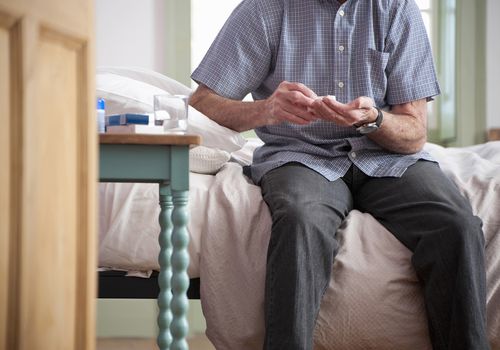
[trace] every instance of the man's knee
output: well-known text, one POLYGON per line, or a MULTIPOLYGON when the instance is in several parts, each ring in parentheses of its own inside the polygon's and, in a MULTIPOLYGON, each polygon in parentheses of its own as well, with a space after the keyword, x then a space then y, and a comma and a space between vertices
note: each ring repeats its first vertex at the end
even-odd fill
POLYGON ((446 269, 446 274, 451 276, 453 271, 477 264, 481 264, 484 258, 484 238, 481 227, 481 220, 470 213, 464 213, 456 212, 456 215, 441 215, 439 219, 439 225, 432 230, 426 232, 420 239, 417 245, 412 258, 412 264, 420 275, 424 276, 438 266, 446 269))
POLYGON ((283 236, 288 241, 307 241, 311 239, 321 241, 325 239, 329 241, 334 237, 337 229, 345 218, 345 214, 337 211, 324 203, 307 201, 293 201, 288 198, 278 201, 272 211, 273 224, 281 228, 278 230, 273 230, 273 235, 283 236))
POLYGON ((484 249, 485 242, 483 233, 482 228, 482 221, 476 216, 471 213, 463 213, 463 215, 457 215, 453 218, 452 223, 453 227, 455 227, 459 237, 457 239, 458 242, 463 244, 465 248, 470 247, 475 247, 479 248, 484 249))
POLYGON ((461 252, 480 249, 480 250, 484 249, 484 236, 482 230, 482 223, 479 218, 466 210, 461 210, 454 213, 449 213, 442 216, 439 220, 441 228, 442 229, 436 230, 432 238, 451 248, 456 252, 461 252))

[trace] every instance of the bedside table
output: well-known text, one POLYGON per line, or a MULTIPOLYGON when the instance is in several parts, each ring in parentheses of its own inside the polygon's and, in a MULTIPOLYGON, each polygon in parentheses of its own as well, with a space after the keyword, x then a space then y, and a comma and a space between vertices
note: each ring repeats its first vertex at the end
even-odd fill
POLYGON ((187 270, 189 263, 189 257, 187 249, 189 238, 187 230, 188 215, 187 208, 189 184, 189 146, 200 144, 200 137, 195 135, 100 134, 99 139, 99 182, 109 182, 158 183, 160 211, 159 219, 161 230, 159 236, 160 251, 159 258, 160 272, 158 278, 160 292, 158 298, 159 313, 158 318, 159 333, 157 341, 160 350, 166 350, 172 346, 178 349, 189 349, 185 339, 188 329, 186 315, 188 302, 186 294, 189 284, 187 270))

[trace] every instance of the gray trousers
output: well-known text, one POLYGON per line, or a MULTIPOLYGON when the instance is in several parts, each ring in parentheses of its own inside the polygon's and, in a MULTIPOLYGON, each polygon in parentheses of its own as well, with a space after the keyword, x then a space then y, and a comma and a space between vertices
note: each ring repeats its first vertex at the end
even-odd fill
POLYGON ((334 258, 338 250, 335 232, 352 208, 369 213, 391 232, 398 240, 412 251, 412 264, 422 285, 433 350, 489 349, 486 331, 486 283, 484 259, 484 239, 479 218, 473 216, 470 205, 457 188, 442 172, 436 163, 420 161, 408 169, 401 178, 374 178, 367 176, 353 165, 343 178, 330 182, 314 171, 298 163, 290 163, 271 171, 264 176, 261 182, 263 196, 271 211, 273 224, 268 250, 265 298, 265 320, 266 332, 264 350, 302 350, 313 349, 313 332, 322 297, 329 282, 334 258))

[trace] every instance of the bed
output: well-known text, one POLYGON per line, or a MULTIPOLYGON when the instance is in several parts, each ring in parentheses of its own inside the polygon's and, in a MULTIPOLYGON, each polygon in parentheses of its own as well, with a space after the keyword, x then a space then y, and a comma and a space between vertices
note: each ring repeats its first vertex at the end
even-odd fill
MULTIPOLYGON (((271 223, 269 212, 260 194, 260 189, 245 177, 242 166, 251 162, 253 150, 261 144, 259 140, 243 140, 240 135, 211 123, 192 110, 191 131, 202 135, 204 143, 190 153, 191 167, 189 209, 191 214, 188 230, 191 238, 189 249, 191 260, 188 272, 193 282, 190 297, 200 297, 207 324, 207 335, 217 349, 262 349, 263 333, 263 299, 266 252, 271 223)), ((341 246, 333 267, 330 284, 323 299, 315 331, 315 349, 399 349, 431 349, 422 297, 416 276, 410 264, 410 252, 368 214, 353 210, 336 234, 341 246)), ((124 275, 140 277, 149 282, 158 268, 158 196, 156 186, 147 184, 109 184, 100 184, 99 267, 102 273, 122 281, 124 275)), ((488 336, 493 350, 500 350, 500 208, 500 141, 464 148, 444 148, 430 143, 425 146, 440 163, 441 167, 470 201, 474 211, 483 220, 486 243, 488 336)), ((106 67, 98 70, 98 95, 110 102, 108 112, 145 112, 152 109, 152 94, 162 91, 176 94, 190 92, 180 84, 156 73, 134 68, 106 67)), ((144 282, 142 287, 133 283, 119 287, 113 282, 108 287, 144 296, 155 297, 154 287, 144 282)))

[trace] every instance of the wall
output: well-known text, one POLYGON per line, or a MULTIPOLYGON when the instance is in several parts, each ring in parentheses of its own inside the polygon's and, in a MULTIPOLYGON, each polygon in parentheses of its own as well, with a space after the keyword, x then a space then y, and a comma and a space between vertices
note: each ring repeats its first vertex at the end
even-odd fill
POLYGON ((211 1, 203 0, 191 0, 192 4, 191 19, 192 23, 191 42, 192 51, 191 55, 192 59, 191 66, 191 70, 195 70, 205 55, 211 44, 231 13, 241 0, 216 0, 218 4, 218 10, 210 15, 210 21, 206 21, 206 14, 210 12, 213 7, 213 3, 211 1))
POLYGON ((190 61, 191 37, 190 1, 168 0, 96 0, 96 36, 97 66, 107 65, 120 66, 138 66, 156 71, 167 75, 189 86, 191 68, 190 61))
POLYGON ((165 73, 167 69, 166 56, 166 49, 167 43, 165 39, 166 33, 165 9, 166 5, 165 1, 159 0, 95 0, 96 14, 96 66, 109 65, 138 66, 165 73))
MULTIPOLYGON (((97 305, 96 330, 97 337, 119 337, 128 338, 132 337, 143 338, 156 338, 157 334, 157 321, 158 309, 156 300, 150 299, 98 299, 97 305)), ((189 335, 200 334, 204 333, 206 327, 205 320, 202 313, 200 300, 189 300, 189 307, 187 317, 189 324, 189 335)))
POLYGON ((496 0, 487 0, 486 33, 486 51, 487 55, 486 60, 486 102, 487 128, 500 128, 500 109, 498 105, 498 101, 500 98, 500 42, 499 38, 500 28, 500 22, 498 18, 500 15, 500 1, 496 0))

